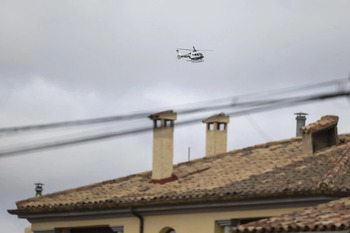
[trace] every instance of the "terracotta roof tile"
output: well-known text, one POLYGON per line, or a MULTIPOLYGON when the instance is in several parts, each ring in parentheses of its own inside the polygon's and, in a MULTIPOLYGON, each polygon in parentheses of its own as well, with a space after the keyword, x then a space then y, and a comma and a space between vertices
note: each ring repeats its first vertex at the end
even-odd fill
POLYGON ((302 127, 300 130, 303 133, 311 133, 325 129, 331 126, 337 125, 338 121, 338 116, 328 115, 326 116, 321 117, 321 119, 307 126, 302 127))
POLYGON ((220 200, 224 197, 230 200, 255 197, 265 197, 273 195, 291 195, 303 192, 339 190, 346 192, 350 191, 349 160, 350 156, 349 147, 350 135, 342 135, 343 144, 326 149, 322 149, 313 155, 301 153, 301 138, 294 138, 250 147, 175 165, 173 172, 179 179, 163 184, 156 184, 150 183, 151 177, 150 171, 77 188, 54 193, 17 202, 17 209, 34 209, 38 211, 47 211, 48 207, 54 207, 55 210, 88 206, 95 207, 107 207, 152 205, 170 203, 213 201, 220 200))
POLYGON ((163 119, 176 120, 177 114, 172 110, 166 110, 168 111, 164 111, 150 115, 149 114, 148 118, 153 119, 163 119))
POLYGON ((338 200, 316 206, 317 207, 310 207, 289 214, 285 214, 277 217, 273 217, 233 227, 231 232, 235 233, 239 233, 243 232, 248 233, 273 232, 296 232, 325 231, 331 231, 350 230, 350 197, 346 197, 338 200))
POLYGON ((229 116, 225 115, 225 113, 219 113, 221 114, 216 114, 202 121, 204 123, 220 122, 221 123, 229 123, 229 116))

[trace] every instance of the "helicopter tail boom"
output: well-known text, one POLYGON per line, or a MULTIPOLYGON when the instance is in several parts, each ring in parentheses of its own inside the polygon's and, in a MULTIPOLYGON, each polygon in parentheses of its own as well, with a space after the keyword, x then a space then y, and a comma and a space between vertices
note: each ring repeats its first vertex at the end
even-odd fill
POLYGON ((180 54, 179 50, 176 50, 177 54, 177 59, 181 59, 182 57, 181 52, 180 54))
POLYGON ((180 50, 176 50, 177 54, 177 59, 186 58, 190 57, 189 56, 189 54, 182 55, 179 51, 180 50))

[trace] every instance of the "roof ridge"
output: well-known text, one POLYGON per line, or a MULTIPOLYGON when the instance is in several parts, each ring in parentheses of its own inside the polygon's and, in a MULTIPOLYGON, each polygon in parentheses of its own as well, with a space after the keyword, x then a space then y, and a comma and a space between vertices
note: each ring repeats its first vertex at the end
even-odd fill
POLYGON ((346 168, 350 161, 350 144, 348 144, 342 154, 341 158, 337 161, 335 166, 331 169, 328 172, 318 184, 318 188, 322 189, 323 190, 328 189, 332 189, 337 179, 341 176, 338 175, 343 172, 346 168))

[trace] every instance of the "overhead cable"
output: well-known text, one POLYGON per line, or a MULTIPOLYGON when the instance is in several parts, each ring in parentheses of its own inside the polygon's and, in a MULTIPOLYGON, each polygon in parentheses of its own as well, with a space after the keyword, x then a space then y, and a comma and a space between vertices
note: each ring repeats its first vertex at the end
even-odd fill
MULTIPOLYGON (((14 148, 4 151, 0 151, 0 157, 6 157, 18 154, 36 151, 52 148, 62 147, 75 144, 79 144, 89 142, 129 135, 133 135, 153 130, 153 127, 144 127, 142 128, 120 131, 88 136, 77 138, 46 143, 21 147, 14 148)), ((314 95, 305 96, 299 97, 293 97, 288 99, 284 99, 278 102, 275 102, 272 104, 264 106, 258 106, 254 108, 238 111, 231 112, 226 114, 232 117, 242 116, 243 115, 260 112, 281 108, 293 106, 308 102, 319 100, 323 100, 333 98, 350 95, 350 91, 343 91, 341 92, 337 92, 314 95)), ((196 118, 194 119, 188 120, 176 123, 177 126, 182 126, 200 122, 203 118, 196 118)))
MULTIPOLYGON (((332 85, 339 85, 340 83, 345 84, 343 83, 349 82, 350 78, 340 79, 301 86, 297 86, 289 88, 284 88, 276 90, 260 92, 224 98, 208 101, 199 102, 191 104, 182 105, 182 107, 187 105, 196 105, 201 104, 205 107, 195 107, 187 109, 181 109, 176 112, 179 114, 188 114, 214 110, 233 107, 250 107, 255 105, 259 105, 270 104, 272 100, 266 100, 243 102, 236 101, 246 97, 252 96, 261 97, 265 96, 266 97, 274 95, 283 93, 284 94, 292 92, 310 89, 315 88, 326 87, 332 85), (225 104, 221 104, 222 102, 226 102, 229 101, 229 103, 225 104)), ((105 123, 138 119, 146 118, 148 116, 154 113, 155 111, 152 112, 148 111, 147 112, 143 112, 105 117, 89 119, 77 120, 60 122, 44 124, 21 126, 12 127, 0 128, 0 133, 16 133, 24 131, 40 130, 57 128, 77 126, 98 124, 105 123)))

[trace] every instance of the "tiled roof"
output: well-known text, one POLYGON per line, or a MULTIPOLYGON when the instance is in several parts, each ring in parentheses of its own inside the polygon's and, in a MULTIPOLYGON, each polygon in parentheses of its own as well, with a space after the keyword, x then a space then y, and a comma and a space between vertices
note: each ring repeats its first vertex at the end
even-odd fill
POLYGON ((232 233, 239 233, 243 232, 247 233, 278 232, 300 232, 323 231, 338 231, 350 229, 350 197, 344 198, 329 202, 325 204, 321 204, 315 207, 309 207, 300 211, 296 211, 292 213, 260 220, 258 221, 252 222, 232 228, 232 233))
POLYGON ((219 113, 221 114, 216 114, 202 121, 204 123, 218 122, 223 123, 229 123, 229 116, 225 115, 225 113, 219 113))
POLYGON ((177 114, 172 110, 169 110, 165 111, 153 114, 147 117, 153 120, 156 119, 163 119, 176 120, 177 114))
POLYGON ((17 202, 17 210, 40 211, 86 208, 110 208, 133 206, 141 206, 165 204, 196 203, 200 202, 221 201, 266 197, 285 196, 305 194, 314 194, 326 192, 344 192, 350 195, 349 157, 350 135, 340 135, 342 144, 321 150, 311 155, 301 153, 301 138, 295 138, 263 144, 206 157, 175 165, 173 174, 179 179, 163 184, 150 183, 152 175, 150 171, 77 188, 54 193, 17 202))
POLYGON ((338 116, 328 115, 326 116, 321 117, 321 119, 313 123, 303 127, 299 130, 303 133, 311 133, 325 129, 332 126, 336 126, 338 122, 338 116))

